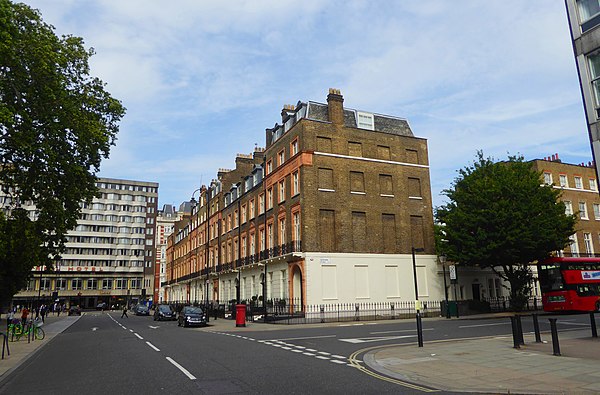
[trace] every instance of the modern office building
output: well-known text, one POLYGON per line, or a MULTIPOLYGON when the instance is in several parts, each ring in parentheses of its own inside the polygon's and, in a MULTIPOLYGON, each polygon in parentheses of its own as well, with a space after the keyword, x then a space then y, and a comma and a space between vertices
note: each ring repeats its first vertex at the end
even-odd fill
POLYGON ((590 142, 594 159, 596 176, 600 173, 598 169, 600 154, 600 28, 600 0, 565 0, 569 25, 572 39, 574 52, 581 89, 590 142))
MULTIPOLYGON (((43 266, 34 267, 28 286, 13 298, 15 304, 24 304, 41 299, 47 302, 52 298, 68 304, 76 304, 86 308, 95 308, 101 301, 110 305, 122 305, 126 303, 134 303, 152 298, 154 279, 156 213, 158 194, 158 183, 103 178, 99 178, 96 184, 101 194, 100 198, 94 198, 91 204, 81 203, 81 215, 76 228, 67 234, 66 248, 60 261, 56 262, 52 273, 46 273, 43 266)), ((29 205, 28 210, 35 211, 35 207, 29 205)))
POLYGON ((190 217, 177 225, 167 247, 167 280, 164 285, 167 300, 184 302, 207 301, 241 301, 279 303, 283 301, 299 306, 310 304, 415 301, 415 285, 413 273, 417 274, 419 299, 442 300, 441 269, 436 262, 433 233, 433 215, 426 139, 415 137, 406 119, 346 108, 340 90, 330 89, 326 104, 309 101, 283 107, 280 124, 266 130, 266 148, 256 148, 252 154, 237 156, 234 169, 220 169, 215 180, 201 190, 190 217), (413 250, 416 263, 413 268, 413 250))

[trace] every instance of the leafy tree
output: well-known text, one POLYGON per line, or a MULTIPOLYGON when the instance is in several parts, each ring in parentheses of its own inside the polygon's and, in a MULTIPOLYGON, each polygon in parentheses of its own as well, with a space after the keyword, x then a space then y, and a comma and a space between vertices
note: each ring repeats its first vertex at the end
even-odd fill
POLYGON ((110 148, 114 144, 119 122, 125 112, 124 107, 105 90, 102 81, 89 75, 88 61, 95 51, 85 49, 82 38, 71 36, 57 37, 52 26, 43 21, 39 12, 23 4, 16 4, 8 0, 0 0, 0 184, 3 191, 10 195, 11 202, 0 207, 6 214, 0 218, 1 235, 0 266, 0 290, 13 290, 22 286, 35 265, 50 265, 63 249, 65 233, 74 228, 80 213, 79 202, 91 200, 97 192, 94 181, 102 159, 108 157, 110 148), (17 208, 27 203, 33 204, 36 209, 34 221, 17 208))
POLYGON ((476 162, 459 171, 452 188, 442 191, 449 199, 449 203, 436 209, 437 220, 444 224, 445 242, 439 244, 449 259, 462 265, 490 268, 498 275, 510 283, 511 308, 521 309, 529 296, 532 276, 529 264, 546 258, 554 251, 560 250, 570 243, 569 236, 573 234, 577 218, 572 215, 565 215, 565 205, 558 200, 560 191, 542 183, 541 173, 534 170, 531 162, 525 162, 522 156, 509 156, 508 161, 495 163, 491 158, 485 158, 480 150, 476 162))

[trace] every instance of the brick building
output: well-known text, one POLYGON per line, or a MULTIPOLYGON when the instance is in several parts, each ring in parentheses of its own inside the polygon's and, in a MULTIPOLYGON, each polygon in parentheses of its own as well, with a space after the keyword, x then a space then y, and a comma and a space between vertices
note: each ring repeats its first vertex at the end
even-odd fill
POLYGON ((291 301, 296 305, 331 303, 413 301, 415 296, 411 251, 413 247, 419 250, 416 267, 420 299, 441 300, 443 293, 434 251, 432 206, 426 140, 414 136, 405 119, 344 108, 342 96, 338 90, 330 90, 326 103, 306 102, 284 106, 281 114, 282 122, 266 130, 266 147, 256 149, 251 155, 238 155, 233 170, 221 169, 211 184, 203 188, 189 218, 178 224, 167 248, 167 266, 166 297, 169 301, 244 300, 291 301))
POLYGON ((162 209, 157 212, 156 221, 156 234, 155 243, 156 249, 154 277, 153 298, 154 303, 160 302, 165 300, 164 296, 164 292, 161 292, 160 284, 166 281, 166 258, 167 242, 168 236, 172 234, 175 227, 175 223, 181 219, 181 213, 176 210, 171 204, 165 204, 162 209))

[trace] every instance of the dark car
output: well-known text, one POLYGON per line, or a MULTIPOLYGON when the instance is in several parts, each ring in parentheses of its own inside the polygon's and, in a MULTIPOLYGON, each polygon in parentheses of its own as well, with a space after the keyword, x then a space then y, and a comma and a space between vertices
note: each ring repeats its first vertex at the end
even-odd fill
POLYGON ((165 304, 160 304, 156 306, 153 318, 155 320, 176 320, 176 314, 174 310, 169 305, 165 304))
POLYGON ((69 309, 68 314, 69 316, 76 315, 81 315, 81 310, 79 306, 71 306, 69 309))
POLYGON ((107 309, 107 303, 103 302, 100 302, 96 307, 97 310, 102 310, 102 311, 107 309))
POLYGON ((150 314, 148 306, 140 304, 137 304, 133 309, 134 314, 137 315, 144 315, 148 316, 150 314))
POLYGON ((179 314, 178 325, 186 327, 191 326, 204 326, 207 324, 206 319, 206 315, 200 307, 190 306, 185 306, 179 314))

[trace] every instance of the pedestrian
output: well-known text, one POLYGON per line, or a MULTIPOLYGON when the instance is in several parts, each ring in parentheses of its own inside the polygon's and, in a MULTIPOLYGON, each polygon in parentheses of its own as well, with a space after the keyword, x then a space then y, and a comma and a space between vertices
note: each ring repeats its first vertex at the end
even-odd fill
POLYGON ((21 312, 21 321, 23 325, 25 325, 27 321, 27 318, 29 314, 29 309, 26 307, 24 307, 21 312))
POLYGON ((44 303, 41 307, 40 312, 42 323, 46 322, 45 321, 45 316, 47 313, 47 307, 44 303))
POLYGON ((128 308, 127 309, 127 304, 125 304, 123 310, 123 312, 121 318, 126 317, 124 318, 128 318, 127 312, 128 308))

